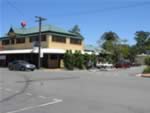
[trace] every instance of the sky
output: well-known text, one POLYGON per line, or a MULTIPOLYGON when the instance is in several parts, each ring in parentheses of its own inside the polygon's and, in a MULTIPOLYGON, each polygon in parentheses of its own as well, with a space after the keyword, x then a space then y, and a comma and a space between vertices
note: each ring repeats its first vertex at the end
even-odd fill
POLYGON ((104 32, 112 31, 117 33, 120 38, 122 39, 126 39, 130 45, 135 44, 134 36, 136 31, 150 31, 150 0, 0 0, 0 37, 1 37, 6 33, 7 33, 9 29, 11 26, 16 27, 21 27, 20 22, 24 21, 28 22, 26 28, 36 26, 38 25, 38 23, 34 21, 36 20, 35 16, 41 16, 47 18, 47 20, 42 22, 44 23, 42 24, 49 24, 53 25, 69 30, 75 25, 79 25, 81 32, 81 33, 85 38, 85 44, 90 44, 97 45, 97 42, 104 32))

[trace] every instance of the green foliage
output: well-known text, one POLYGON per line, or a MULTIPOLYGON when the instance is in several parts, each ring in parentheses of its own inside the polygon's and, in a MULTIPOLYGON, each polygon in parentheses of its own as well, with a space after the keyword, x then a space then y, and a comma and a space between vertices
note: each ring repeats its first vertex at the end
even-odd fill
POLYGON ((129 58, 131 62, 134 62, 137 54, 137 47, 135 46, 131 46, 129 49, 129 56, 128 60, 129 58))
POLYGON ((118 35, 114 32, 110 31, 112 32, 106 32, 103 34, 98 42, 99 42, 99 46, 100 44, 102 48, 107 51, 111 53, 113 55, 108 55, 107 58, 104 59, 106 60, 114 63, 118 61, 120 56, 120 52, 119 41, 120 40, 118 35), (101 43, 102 42, 104 43, 101 43))
POLYGON ((136 45, 138 54, 145 53, 146 52, 146 48, 150 46, 150 42, 149 35, 150 37, 150 32, 141 31, 137 31, 135 34, 136 45))
POLYGON ((150 73, 150 66, 148 66, 144 69, 143 74, 145 74, 150 73))
MULTIPOLYGON (((99 41, 98 41, 100 46, 105 50, 111 53, 111 55, 107 55, 105 56, 105 60, 109 61, 110 62, 115 63, 119 61, 120 60, 129 59, 127 60, 134 61, 135 59, 136 54, 137 56, 137 47, 133 46, 128 46, 130 45, 126 44, 127 40, 123 39, 125 40, 121 40, 118 35, 114 32, 105 32, 101 37, 99 41)), ((150 48, 150 45, 149 46, 150 48)))
POLYGON ((95 65, 96 63, 96 55, 93 54, 91 55, 86 54, 82 55, 80 51, 75 51, 74 55, 71 51, 67 50, 65 54, 64 55, 64 64, 65 68, 69 70, 73 70, 74 68, 83 69, 86 67, 87 69, 87 65, 90 61, 91 63, 91 64, 95 65))
POLYGON ((81 69, 83 69, 84 65, 84 58, 80 51, 75 51, 74 56, 74 67, 81 69))
POLYGON ((115 32, 109 31, 111 32, 106 32, 101 36, 101 40, 107 41, 116 42, 119 38, 119 37, 115 32))
POLYGON ((145 64, 148 66, 150 66, 150 57, 146 57, 145 60, 145 64))
POLYGON ((91 57, 90 58, 93 64, 96 65, 96 59, 97 61, 96 56, 97 55, 93 54, 89 56, 91 57))
POLYGON ((65 54, 64 55, 64 64, 65 68, 67 68, 69 70, 73 70, 74 66, 74 55, 73 55, 71 50, 67 50, 65 54))
POLYGON ((88 64, 90 60, 91 62, 91 55, 87 54, 85 54, 83 55, 84 61, 84 66, 87 70, 88 68, 88 64))
POLYGON ((70 32, 75 33, 80 33, 80 29, 78 25, 75 25, 70 31, 70 32))

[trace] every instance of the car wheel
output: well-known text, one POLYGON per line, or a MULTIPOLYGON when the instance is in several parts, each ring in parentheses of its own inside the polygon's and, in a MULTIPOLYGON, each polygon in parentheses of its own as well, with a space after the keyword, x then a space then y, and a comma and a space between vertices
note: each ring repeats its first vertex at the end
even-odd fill
POLYGON ((13 67, 10 66, 9 68, 8 66, 9 70, 13 70, 13 67))
POLYGON ((34 71, 34 69, 31 69, 31 71, 34 71))
POLYGON ((22 71, 26 71, 26 68, 25 67, 21 67, 20 70, 22 71))

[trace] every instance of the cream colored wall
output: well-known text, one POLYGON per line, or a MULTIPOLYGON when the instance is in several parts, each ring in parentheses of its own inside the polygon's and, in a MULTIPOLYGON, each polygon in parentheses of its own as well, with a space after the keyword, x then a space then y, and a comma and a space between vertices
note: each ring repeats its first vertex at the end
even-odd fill
MULTIPOLYGON (((83 40, 81 45, 75 44, 70 44, 70 39, 68 36, 66 39, 66 43, 54 42, 52 42, 52 36, 51 35, 47 35, 47 41, 44 42, 44 40, 41 44, 43 48, 46 48, 61 49, 68 50, 74 50, 72 51, 78 50, 82 51, 83 49, 83 40)), ((13 44, 7 45, 2 46, 5 47, 3 48, 7 50, 8 49, 30 49, 34 46, 31 46, 34 44, 30 43, 29 38, 30 37, 26 37, 25 40, 26 42, 22 44, 15 44, 11 45, 13 44)), ((1 42, 0 40, 0 45, 2 45, 1 42)))
POLYGON ((66 43, 57 42, 53 42, 52 40, 52 36, 50 34, 48 37, 48 48, 60 49, 69 50, 74 50, 72 51, 77 50, 78 50, 82 51, 83 49, 83 40, 81 45, 75 44, 70 44, 70 39, 68 36, 66 39, 66 43))
MULTIPOLYGON (((10 49, 29 49, 33 48, 33 44, 34 43, 30 42, 29 37, 26 37, 25 39, 25 43, 20 44, 16 44, 16 40, 15 39, 15 44, 3 45, 4 49, 7 49, 5 50, 10 49)), ((47 48, 48 46, 48 42, 47 41, 43 42, 45 41, 41 42, 41 44, 43 48, 47 48)), ((0 43, 2 45, 1 43, 3 42, 1 40, 0 43)))

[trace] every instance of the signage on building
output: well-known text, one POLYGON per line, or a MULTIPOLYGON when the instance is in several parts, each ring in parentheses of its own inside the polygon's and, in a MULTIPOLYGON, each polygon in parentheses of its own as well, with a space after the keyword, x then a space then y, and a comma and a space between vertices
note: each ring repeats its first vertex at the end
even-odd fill
POLYGON ((4 55, 0 55, 0 60, 6 60, 6 56, 4 55))
POLYGON ((42 51, 41 50, 40 57, 40 58, 44 58, 42 57, 44 56, 42 51))

